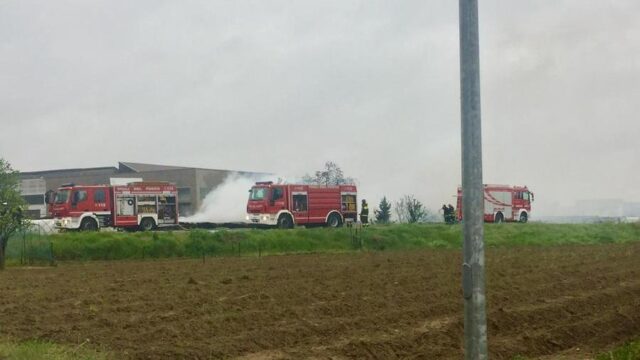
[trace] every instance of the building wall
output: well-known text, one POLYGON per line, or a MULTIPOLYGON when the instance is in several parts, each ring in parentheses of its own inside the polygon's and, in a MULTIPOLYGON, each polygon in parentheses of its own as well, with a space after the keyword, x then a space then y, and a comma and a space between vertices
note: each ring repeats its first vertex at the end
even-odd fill
POLYGON ((118 169, 114 167, 112 168, 88 169, 83 169, 55 171, 45 171, 28 173, 21 173, 20 175, 22 179, 42 178, 46 183, 46 190, 57 190, 61 185, 71 183, 88 185, 109 184, 109 179, 112 177, 118 177, 118 169))
POLYGON ((232 176, 236 173, 232 171, 201 169, 196 169, 197 195, 198 205, 202 207, 202 202, 207 195, 214 189, 223 183, 230 176, 232 176))

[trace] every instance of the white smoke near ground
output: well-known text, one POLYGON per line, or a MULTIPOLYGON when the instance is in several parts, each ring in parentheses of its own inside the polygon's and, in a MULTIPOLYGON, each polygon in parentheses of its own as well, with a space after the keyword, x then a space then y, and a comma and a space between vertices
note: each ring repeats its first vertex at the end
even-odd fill
POLYGON ((190 223, 201 222, 226 223, 245 222, 246 208, 248 196, 248 190, 258 181, 254 178, 238 175, 233 175, 226 178, 224 182, 209 192, 203 200, 202 205, 197 213, 188 217, 180 217, 180 222, 186 222, 190 223))

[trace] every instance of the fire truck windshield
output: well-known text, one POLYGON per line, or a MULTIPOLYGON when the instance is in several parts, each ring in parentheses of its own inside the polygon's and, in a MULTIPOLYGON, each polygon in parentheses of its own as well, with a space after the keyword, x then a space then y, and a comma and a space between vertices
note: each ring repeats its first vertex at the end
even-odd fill
POLYGON ((58 204, 66 203, 68 200, 70 192, 70 190, 61 190, 57 192, 55 198, 55 203, 58 204))
POLYGON ((259 187, 255 187, 251 189, 250 196, 250 200, 263 200, 266 196, 268 188, 259 187))

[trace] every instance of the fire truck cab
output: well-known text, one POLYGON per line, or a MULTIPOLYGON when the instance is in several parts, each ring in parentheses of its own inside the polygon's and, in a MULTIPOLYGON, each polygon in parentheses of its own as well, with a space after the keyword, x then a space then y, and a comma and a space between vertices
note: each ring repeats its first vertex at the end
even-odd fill
MULTIPOLYGON (((525 186, 496 185, 492 184, 484 184, 484 221, 497 223, 508 222, 520 222, 525 223, 530 219, 531 211, 531 204, 534 200, 534 194, 525 186)), ((462 222, 462 188, 458 186, 457 197, 457 219, 462 222)))
POLYGON ((131 229, 150 230, 160 226, 176 225, 178 221, 177 192, 175 185, 163 182, 139 182, 121 186, 97 185, 81 185, 67 184, 59 188, 50 207, 57 229, 76 229, 90 231, 94 231, 104 227, 109 227, 131 229))

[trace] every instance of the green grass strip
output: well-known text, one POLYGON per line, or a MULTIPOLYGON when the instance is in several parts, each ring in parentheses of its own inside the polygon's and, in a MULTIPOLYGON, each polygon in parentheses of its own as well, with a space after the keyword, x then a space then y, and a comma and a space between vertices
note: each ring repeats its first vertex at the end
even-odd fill
POLYGON ((86 348, 82 344, 74 347, 70 346, 65 346, 49 342, 39 341, 14 342, 6 340, 0 340, 0 359, 5 360, 32 360, 36 359, 47 360, 108 360, 107 354, 101 354, 86 348))
POLYGON ((640 340, 636 341, 629 342, 620 347, 608 352, 600 354, 596 357, 596 360, 636 360, 640 359, 640 340))
MULTIPOLYGON (((8 254, 9 263, 30 263, 71 260, 75 261, 217 256, 246 256, 297 253, 336 252, 345 252, 363 249, 368 250, 459 249, 462 244, 462 225, 428 224, 393 224, 367 227, 357 234, 354 228, 297 228, 290 230, 254 230, 250 229, 209 231, 205 230, 130 233, 126 232, 72 232, 50 235, 29 234, 16 236, 9 241, 8 254)), ((486 224, 485 229, 485 242, 488 247, 581 245, 624 243, 640 240, 640 224, 544 224, 538 223, 516 224, 486 224)))

